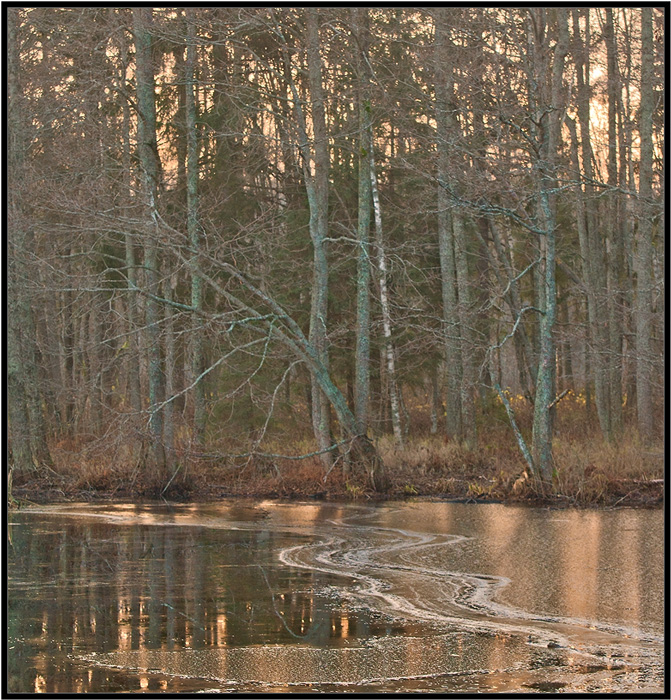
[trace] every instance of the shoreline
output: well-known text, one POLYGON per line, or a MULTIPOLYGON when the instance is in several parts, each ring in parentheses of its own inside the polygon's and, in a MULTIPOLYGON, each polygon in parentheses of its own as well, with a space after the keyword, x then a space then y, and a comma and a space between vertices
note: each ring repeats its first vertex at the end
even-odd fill
MULTIPOLYGON (((610 509, 620 507, 655 509, 664 507, 664 484, 662 479, 638 483, 636 488, 621 495, 610 493, 597 501, 582 499, 578 496, 561 494, 538 495, 527 488, 524 492, 492 495, 457 492, 441 492, 426 490, 405 491, 393 487, 384 493, 349 488, 318 491, 282 488, 268 484, 267 488, 233 489, 216 486, 171 489, 162 494, 157 490, 135 491, 121 487, 113 489, 63 489, 54 484, 33 482, 20 486, 14 485, 9 509, 34 505, 78 502, 101 503, 128 503, 141 504, 161 501, 177 503, 200 503, 235 500, 264 499, 281 501, 350 502, 431 501, 476 504, 497 504, 547 508, 560 510, 568 508, 591 509, 610 509)), ((623 484, 621 490, 629 488, 623 484)))

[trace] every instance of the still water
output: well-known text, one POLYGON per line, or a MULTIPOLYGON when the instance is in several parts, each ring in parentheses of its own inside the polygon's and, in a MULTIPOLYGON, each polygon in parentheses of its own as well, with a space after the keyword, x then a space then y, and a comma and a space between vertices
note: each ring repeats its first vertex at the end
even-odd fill
POLYGON ((212 504, 95 505, 75 504, 33 507, 8 515, 7 678, 9 692, 377 692, 662 692, 664 688, 664 522, 662 510, 559 511, 492 504, 472 505, 437 502, 367 504, 238 502, 212 504))

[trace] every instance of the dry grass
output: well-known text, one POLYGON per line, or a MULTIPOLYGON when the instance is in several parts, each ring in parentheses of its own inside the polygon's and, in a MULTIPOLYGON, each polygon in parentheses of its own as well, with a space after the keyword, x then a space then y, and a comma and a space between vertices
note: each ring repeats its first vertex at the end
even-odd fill
MULTIPOLYGON (((586 418, 579 397, 568 397, 558 412, 553 450, 555 466, 552 483, 542 494, 529 476, 508 424, 495 415, 480 417, 478 449, 469 449, 440 435, 417 437, 400 449, 389 435, 374 441, 385 465, 390 483, 386 498, 429 496, 475 500, 535 501, 540 497, 555 503, 579 505, 630 504, 652 504, 662 502, 664 466, 663 445, 641 446, 634 431, 628 430, 618 444, 607 444, 598 434, 598 428, 586 418)), ((13 475, 14 494, 33 500, 116 498, 161 498, 204 500, 228 495, 291 498, 366 499, 377 497, 368 486, 363 469, 344 470, 342 460, 327 474, 317 456, 294 460, 266 456, 232 457, 241 447, 226 440, 207 446, 208 455, 197 456, 191 449, 188 432, 184 432, 169 476, 152 474, 146 467, 146 455, 139 450, 138 431, 125 424, 98 440, 85 437, 63 440, 51 446, 55 468, 13 475)), ((273 439, 262 446, 263 452, 276 455, 302 455, 314 451, 314 441, 297 436, 294 441, 273 439)), ((531 413, 522 402, 518 409, 523 432, 528 435, 531 413)))
POLYGON ((630 434, 617 444, 612 444, 600 439, 576 442, 561 437, 556 439, 553 445, 553 452, 555 463, 555 489, 557 493, 564 494, 582 503, 611 503, 615 500, 624 501, 636 497, 646 491, 664 476, 663 452, 660 445, 658 449, 642 447, 634 434, 630 434))
POLYGON ((406 497, 414 495, 438 495, 457 498, 479 498, 500 499, 506 496, 510 485, 522 469, 519 457, 508 445, 470 449, 458 443, 446 441, 439 435, 410 442, 400 449, 388 438, 381 439, 377 445, 385 463, 391 482, 390 492, 393 497, 406 497))

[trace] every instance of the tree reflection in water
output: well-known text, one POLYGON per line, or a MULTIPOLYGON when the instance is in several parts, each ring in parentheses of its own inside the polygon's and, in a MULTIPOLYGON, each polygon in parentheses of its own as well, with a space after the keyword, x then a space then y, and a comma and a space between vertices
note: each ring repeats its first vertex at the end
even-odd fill
POLYGON ((8 550, 7 685, 9 692, 186 692, 214 688, 254 690, 253 682, 284 690, 299 677, 302 691, 318 682, 320 689, 378 690, 516 691, 543 687, 611 690, 656 689, 663 672, 660 611, 663 598, 661 513, 640 511, 604 512, 563 511, 437 503, 367 506, 328 504, 270 504, 185 506, 58 506, 10 513, 8 550), (547 644, 554 633, 573 639, 572 647, 547 644), (642 629, 637 639, 629 639, 627 629, 642 629))
POLYGON ((296 540, 296 536, 264 530, 234 530, 142 524, 114 527, 107 522, 45 517, 25 527, 19 516, 13 527, 9 557, 12 591, 8 601, 8 633, 11 643, 8 658, 8 689, 13 692, 93 692, 121 690, 171 690, 172 681, 139 674, 131 679, 103 668, 67 662, 67 654, 114 651, 196 649, 273 644, 311 644, 317 646, 339 646, 354 638, 403 632, 402 628, 371 621, 363 611, 353 613, 313 592, 331 583, 329 575, 279 568, 272 553, 296 540))

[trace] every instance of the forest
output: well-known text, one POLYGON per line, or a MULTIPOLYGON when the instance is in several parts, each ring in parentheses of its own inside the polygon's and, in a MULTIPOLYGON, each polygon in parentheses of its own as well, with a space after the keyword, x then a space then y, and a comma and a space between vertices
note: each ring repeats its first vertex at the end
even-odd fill
POLYGON ((569 503, 660 503, 663 484, 665 263, 664 248, 664 9, 649 7, 220 7, 4 6, 6 92, 6 380, 10 500, 111 497, 181 498, 233 494, 361 498, 442 495, 469 499, 548 498, 569 503))

